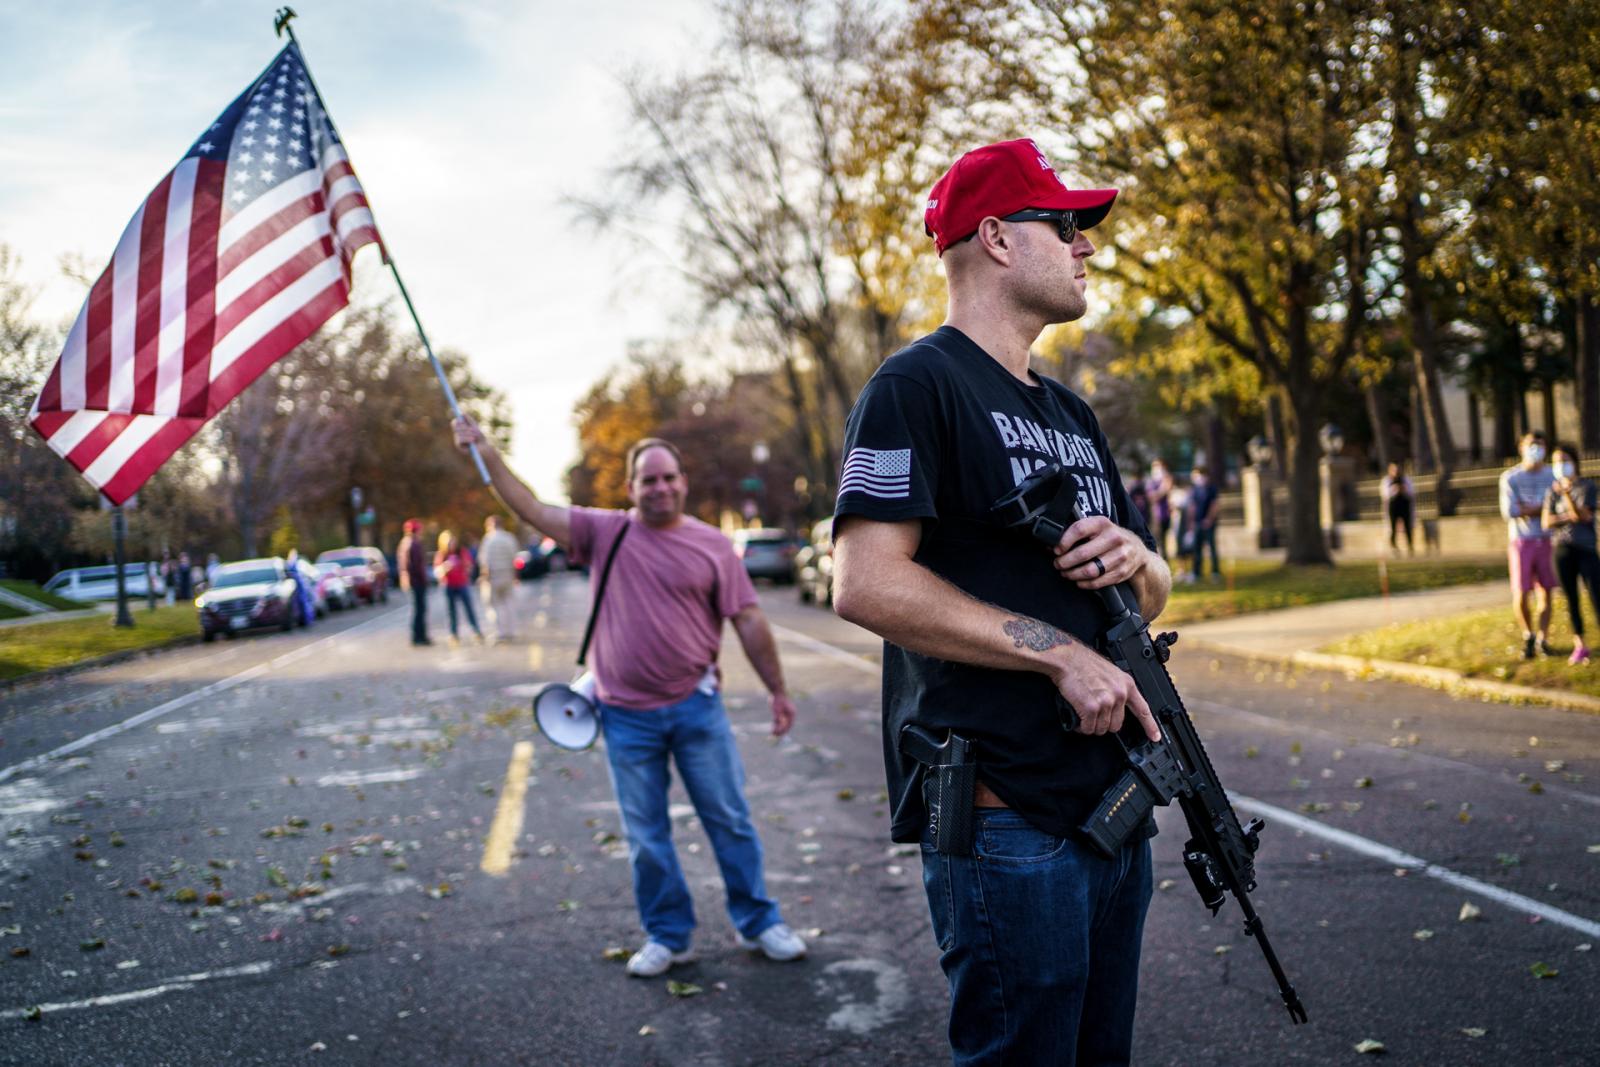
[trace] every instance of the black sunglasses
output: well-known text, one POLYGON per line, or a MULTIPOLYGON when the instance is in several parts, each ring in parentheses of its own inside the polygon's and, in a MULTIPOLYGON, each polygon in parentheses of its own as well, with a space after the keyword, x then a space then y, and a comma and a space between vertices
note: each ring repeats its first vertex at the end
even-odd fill
MULTIPOLYGON (((1013 222, 1036 221, 1056 222, 1061 242, 1071 244, 1078 234, 1077 216, 1074 210, 1043 209, 1027 208, 999 218, 1003 221, 1013 222)), ((971 239, 976 235, 976 231, 952 243, 959 244, 971 239)))
POLYGON ((1072 244, 1078 232, 1077 217, 1073 210, 1042 209, 1029 208, 1002 217, 1003 221, 1013 222, 1036 221, 1052 221, 1056 223, 1059 238, 1064 243, 1072 244))

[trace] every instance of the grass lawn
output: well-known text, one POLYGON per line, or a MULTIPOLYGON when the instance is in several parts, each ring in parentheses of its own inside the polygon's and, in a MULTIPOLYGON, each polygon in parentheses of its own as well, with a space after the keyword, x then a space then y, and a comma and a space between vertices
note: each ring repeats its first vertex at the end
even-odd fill
MULTIPOLYGON (((1378 561, 1353 561, 1330 567, 1287 566, 1268 561, 1224 561, 1223 582, 1188 585, 1176 579, 1169 603, 1158 621, 1158 627, 1338 600, 1382 595, 1378 561)), ((1505 560, 1498 558, 1492 561, 1410 560, 1386 563, 1390 593, 1395 593, 1488 581, 1505 576, 1505 560)))
POLYGON ((157 647, 180 638, 198 635, 199 628, 195 609, 192 604, 162 605, 151 611, 140 604, 129 606, 136 626, 124 629, 113 627, 111 614, 0 629, 0 679, 10 679, 122 650, 157 647))
MULTIPOLYGON (((1564 690, 1600 697, 1600 658, 1577 668, 1565 662, 1573 644, 1564 601, 1558 596, 1552 618, 1551 643, 1561 654, 1558 658, 1521 659, 1521 634, 1508 607, 1455 615, 1436 620, 1395 625, 1346 638, 1320 651, 1453 669, 1466 676, 1564 690)), ((1585 631, 1593 641, 1596 630, 1592 615, 1586 616, 1585 631)))
MULTIPOLYGON (((10 579, 0 580, 0 588, 59 610, 72 610, 91 606, 46 592, 37 583, 10 579)), ((19 617, 27 613, 8 605, 0 603, 0 620, 19 617)))

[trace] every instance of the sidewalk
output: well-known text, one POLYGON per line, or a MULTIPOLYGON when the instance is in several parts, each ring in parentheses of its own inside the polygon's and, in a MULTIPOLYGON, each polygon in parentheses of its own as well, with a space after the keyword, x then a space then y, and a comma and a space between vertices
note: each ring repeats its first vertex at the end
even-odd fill
POLYGON ((1581 694, 1467 677, 1454 670, 1363 657, 1323 653, 1315 650, 1346 637, 1385 626, 1510 605, 1509 580, 1499 581, 1381 597, 1361 598, 1189 624, 1180 628, 1182 641, 1188 645, 1246 657, 1310 667, 1380 675, 1431 687, 1502 700, 1530 701, 1600 712, 1600 699, 1581 694))

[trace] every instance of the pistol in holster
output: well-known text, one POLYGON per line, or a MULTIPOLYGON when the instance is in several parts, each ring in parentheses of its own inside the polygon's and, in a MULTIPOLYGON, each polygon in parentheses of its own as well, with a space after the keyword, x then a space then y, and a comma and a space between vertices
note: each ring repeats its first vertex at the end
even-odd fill
POLYGON ((974 822, 974 800, 977 772, 972 743, 949 730, 941 741, 936 733, 914 723, 903 726, 899 736, 899 751, 924 765, 923 797, 936 850, 943 855, 970 856, 973 850, 974 822))

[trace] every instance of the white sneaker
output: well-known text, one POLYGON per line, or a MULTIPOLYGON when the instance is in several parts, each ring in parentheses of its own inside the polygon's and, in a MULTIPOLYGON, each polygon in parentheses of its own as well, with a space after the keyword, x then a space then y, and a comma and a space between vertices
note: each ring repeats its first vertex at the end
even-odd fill
POLYGON ((674 965, 691 962, 695 958, 691 948, 677 953, 655 940, 649 940, 627 961, 626 970, 630 976, 648 978, 662 975, 674 965))
POLYGON ((753 940, 738 934, 737 940, 740 947, 751 950, 759 949, 767 958, 776 961, 790 961, 804 957, 807 951, 807 944, 785 924, 780 922, 766 929, 753 940))

